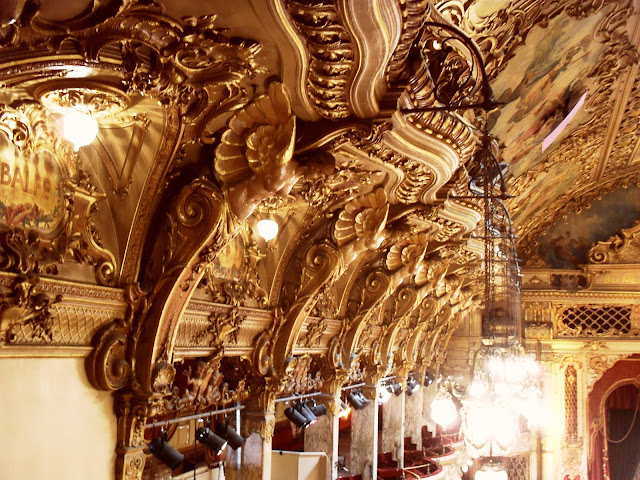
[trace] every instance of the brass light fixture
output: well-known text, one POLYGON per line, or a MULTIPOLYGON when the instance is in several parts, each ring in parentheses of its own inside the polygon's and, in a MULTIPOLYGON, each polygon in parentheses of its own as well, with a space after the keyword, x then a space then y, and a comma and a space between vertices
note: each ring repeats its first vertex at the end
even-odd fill
POLYGON ((67 79, 63 80, 47 82, 36 89, 35 96, 49 113, 60 115, 62 135, 73 144, 76 150, 83 146, 90 144, 95 138, 99 129, 98 121, 107 118, 117 115, 128 107, 130 102, 128 96, 118 88, 96 83, 89 80, 79 79, 67 79))
POLYGON ((514 446, 519 428, 519 419, 526 404, 540 398, 539 369, 534 361, 526 357, 522 345, 522 330, 520 320, 520 275, 511 218, 503 200, 508 198, 504 174, 508 166, 499 162, 498 142, 488 134, 486 113, 499 107, 493 96, 483 58, 477 45, 461 30, 445 23, 425 22, 419 45, 421 49, 441 60, 441 68, 445 68, 446 52, 457 51, 453 56, 465 74, 449 84, 439 85, 434 90, 434 105, 401 109, 404 114, 427 114, 442 112, 462 118, 460 113, 468 110, 485 111, 480 128, 470 125, 474 130, 482 132, 479 139, 481 144, 468 168, 470 195, 464 198, 482 204, 483 216, 477 237, 482 240, 484 247, 483 267, 484 301, 482 318, 483 344, 475 356, 471 385, 466 392, 453 383, 439 383, 439 389, 432 405, 432 417, 440 424, 452 423, 458 414, 451 395, 461 398, 463 406, 461 410, 466 443, 471 455, 488 457, 476 478, 507 479, 507 473, 494 456, 506 453, 514 446), (461 59, 467 59, 466 71, 462 66, 461 59))

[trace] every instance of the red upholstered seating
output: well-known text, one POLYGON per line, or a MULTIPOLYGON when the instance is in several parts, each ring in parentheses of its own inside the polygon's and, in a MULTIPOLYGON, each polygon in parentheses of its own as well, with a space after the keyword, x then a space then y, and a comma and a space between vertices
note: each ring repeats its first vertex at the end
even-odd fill
POLYGON ((404 440, 404 449, 405 451, 410 450, 416 450, 417 448, 417 444, 416 444, 411 441, 411 437, 405 437, 404 440))
POLYGON ((381 452, 383 453, 378 453, 378 468, 385 467, 397 467, 397 461, 393 460, 392 453, 390 452, 381 452))
POLYGON ((402 469, 398 468, 389 467, 387 468, 377 468, 377 475, 379 479, 392 480, 403 480, 403 473, 402 469))
POLYGON ((423 451, 414 449, 415 450, 404 450, 404 461, 405 467, 409 466, 418 465, 422 464, 425 457, 423 451))

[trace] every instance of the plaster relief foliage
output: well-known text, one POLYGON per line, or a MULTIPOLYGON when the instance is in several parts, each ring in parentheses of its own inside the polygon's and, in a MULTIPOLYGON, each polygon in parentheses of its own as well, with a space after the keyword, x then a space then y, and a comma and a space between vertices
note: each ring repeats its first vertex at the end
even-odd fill
POLYGON ((227 405, 244 401, 248 394, 244 380, 239 380, 234 389, 230 386, 221 370, 221 361, 223 354, 223 350, 219 350, 206 360, 199 359, 181 366, 178 375, 182 375, 186 380, 186 387, 181 390, 177 385, 173 387, 170 394, 163 397, 158 403, 155 415, 163 415, 171 412, 185 414, 210 410, 214 408, 221 408, 227 405))
POLYGON ((590 393, 593 389, 595 382, 601 378, 605 371, 612 367, 619 360, 629 357, 632 354, 620 354, 616 355, 602 354, 592 354, 588 355, 587 372, 587 392, 590 393))
POLYGON ((284 377, 278 389, 278 394, 282 396, 286 396, 313 391, 319 391, 323 384, 323 380, 320 371, 312 372, 313 358, 311 355, 293 356, 287 364, 284 377))
POLYGON ((403 19, 402 30, 395 49, 387 65, 386 71, 387 87, 390 88, 395 84, 408 80, 412 73, 410 62, 411 47, 418 36, 422 27, 424 21, 429 11, 429 3, 422 0, 410 0, 398 3, 401 10, 403 19))
MULTIPOLYGON (((409 82, 408 95, 400 101, 408 108, 456 105, 462 102, 479 103, 491 100, 486 91, 481 91, 482 82, 479 81, 480 70, 477 62, 481 60, 469 49, 467 41, 459 41, 462 37, 458 31, 450 28, 449 22, 434 9, 431 9, 427 22, 418 41, 417 54, 422 61, 409 82)), ((465 163, 470 159, 475 147, 475 136, 469 125, 476 122, 475 113, 471 110, 465 111, 435 111, 410 114, 407 121, 430 135, 436 135, 453 148, 460 157, 461 162, 465 163)))
POLYGON ((311 320, 306 323, 306 329, 305 333, 301 335, 298 344, 303 347, 310 348, 314 347, 319 345, 321 341, 323 335, 326 330, 326 324, 322 318, 316 318, 315 320, 311 320))
MULTIPOLYGON (((357 197, 346 204, 331 227, 335 241, 325 240, 316 241, 306 248, 299 248, 298 252, 305 252, 302 258, 294 257, 290 262, 282 291, 284 295, 280 298, 280 305, 287 310, 291 334, 296 335, 306 317, 312 310, 321 291, 326 292, 325 298, 332 294, 331 290, 336 281, 343 276, 363 253, 377 249, 385 237, 385 226, 389 207, 387 201, 386 191, 378 189, 373 192, 357 197)), ((290 347, 286 345, 285 352, 290 347)))
POLYGON ((209 346, 219 350, 226 343, 232 345, 236 344, 238 340, 239 329, 245 317, 240 315, 238 307, 234 306, 229 312, 221 313, 212 313, 209 317, 209 325, 204 329, 197 332, 191 340, 192 344, 201 345, 203 339, 208 339, 209 346))
POLYGON ((264 257, 252 235, 248 234, 248 229, 245 227, 236 238, 234 242, 230 242, 216 257, 213 263, 208 265, 203 279, 200 285, 209 295, 213 302, 236 306, 257 306, 262 308, 266 307, 268 302, 267 293, 260 285, 257 269, 258 262, 264 257))
MULTIPOLYGON (((433 186, 436 176, 431 166, 426 162, 421 162, 403 155, 386 145, 383 141, 385 134, 393 129, 391 122, 378 122, 372 124, 369 131, 364 131, 360 129, 353 130, 345 135, 344 139, 367 155, 370 161, 375 162, 380 169, 392 169, 399 179, 398 183, 391 188, 390 197, 392 203, 399 202, 410 205, 422 201, 424 194, 433 186)), ((336 147, 339 152, 339 141, 336 147)))
MULTIPOLYGON (((422 263, 427 246, 425 234, 418 234, 410 237, 393 245, 387 252, 385 262, 386 266, 364 271, 353 285, 347 305, 345 316, 349 324, 349 331, 345 348, 347 354, 355 353, 356 349, 364 347, 367 340, 363 334, 368 325, 376 325, 385 301, 391 296, 402 283, 414 277, 423 267, 422 263)), ((378 353, 382 345, 378 341, 378 353)), ((383 333, 380 338, 385 338, 383 333)), ((373 356, 379 357, 379 353, 373 356)))
POLYGON ((386 192, 383 188, 379 188, 374 191, 351 200, 340 212, 332 232, 340 249, 340 265, 335 274, 335 279, 339 278, 358 257, 361 253, 379 248, 387 234, 385 228, 389 210, 389 206, 386 192))
POLYGON ((4 290, 0 297, 0 346, 15 343, 19 337, 31 341, 35 341, 39 343, 50 343, 53 339, 54 329, 53 312, 49 311, 53 304, 62 301, 62 294, 52 298, 47 294, 38 292, 39 279, 34 273, 15 276, 10 288, 4 290))

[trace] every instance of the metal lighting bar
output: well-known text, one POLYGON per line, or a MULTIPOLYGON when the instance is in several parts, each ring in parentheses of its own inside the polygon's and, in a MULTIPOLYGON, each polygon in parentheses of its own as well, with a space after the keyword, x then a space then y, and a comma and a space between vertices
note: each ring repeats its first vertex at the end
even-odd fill
POLYGON ((364 383, 360 383, 347 386, 341 388, 343 389, 340 390, 344 391, 352 389, 367 386, 371 386, 367 384, 363 382, 364 383))
POLYGON ((286 397, 279 398, 275 400, 275 403, 288 401, 301 400, 303 399, 315 397, 324 394, 321 392, 313 392, 313 393, 297 395, 286 397))
POLYGON ((216 415, 221 414, 228 413, 241 410, 245 408, 242 404, 238 406, 197 414, 191 415, 183 417, 150 423, 145 425, 145 430, 161 426, 185 422, 194 419, 198 419, 216 415))

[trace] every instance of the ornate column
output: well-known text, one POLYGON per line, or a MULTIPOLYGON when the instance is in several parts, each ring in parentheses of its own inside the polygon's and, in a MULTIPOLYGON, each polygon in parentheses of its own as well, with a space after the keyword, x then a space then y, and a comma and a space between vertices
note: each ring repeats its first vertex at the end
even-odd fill
POLYGON ((338 454, 339 425, 340 401, 340 386, 336 392, 330 392, 317 397, 317 401, 324 403, 327 407, 327 414, 319 417, 315 424, 305 429, 304 434, 304 439, 305 451, 314 452, 325 452, 327 456, 326 479, 331 480, 337 478, 337 468, 336 466, 338 454))
MULTIPOLYGON (((423 424, 423 398, 425 387, 421 387, 410 396, 407 395, 405 399, 404 436, 411 438, 412 442, 417 444, 418 448, 421 448, 421 428, 423 424)), ((417 376, 417 378, 421 378, 421 376, 417 376)))
POLYGON ((378 412, 377 393, 378 383, 373 386, 367 386, 362 388, 363 393, 367 398, 371 400, 370 404, 360 410, 352 409, 351 418, 351 437, 350 454, 351 472, 354 474, 362 474, 363 480, 370 480, 374 479, 373 472, 377 472, 378 434, 378 412))
POLYGON ((138 395, 130 393, 117 392, 114 396, 114 408, 118 421, 117 427, 116 462, 116 478, 126 480, 140 479, 145 466, 146 456, 144 450, 147 446, 144 439, 144 427, 150 411, 151 400, 148 395, 138 395))
MULTIPOLYGON (((437 393, 437 385, 435 381, 431 385, 422 389, 422 397, 423 401, 422 406, 422 423, 420 426, 420 432, 423 426, 428 426, 430 431, 435 434, 436 429, 436 425, 431 416, 431 404, 437 393)), ((422 442, 420 439, 419 446, 420 448, 422 442)))
MULTIPOLYGON (((229 448, 226 449, 225 470, 225 478, 228 480, 239 480, 242 462, 243 452, 244 454, 245 445, 236 450, 229 448)), ((238 432, 242 432, 242 425, 241 420, 243 417, 242 413, 245 411, 237 411, 235 412, 232 424, 234 429, 238 432)))
POLYGON ((383 452, 391 452, 399 467, 404 467, 404 434, 405 404, 404 381, 403 383, 403 392, 399 395, 392 394, 385 404, 381 407, 382 411, 381 450, 383 452))
POLYGON ((271 480, 271 469, 272 441, 275 424, 275 395, 268 391, 250 399, 242 414, 242 434, 246 439, 242 449, 242 456, 240 474, 235 477, 244 480, 271 480))

